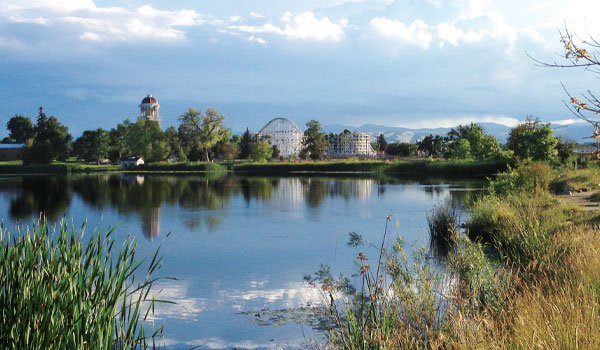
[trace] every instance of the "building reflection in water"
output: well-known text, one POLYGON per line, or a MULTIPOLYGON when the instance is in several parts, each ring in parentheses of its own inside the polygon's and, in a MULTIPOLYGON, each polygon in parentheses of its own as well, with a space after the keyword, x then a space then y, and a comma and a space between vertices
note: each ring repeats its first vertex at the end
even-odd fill
POLYGON ((151 208, 141 215, 141 222, 142 232, 146 238, 151 239, 157 236, 160 232, 160 218, 161 208, 151 208))

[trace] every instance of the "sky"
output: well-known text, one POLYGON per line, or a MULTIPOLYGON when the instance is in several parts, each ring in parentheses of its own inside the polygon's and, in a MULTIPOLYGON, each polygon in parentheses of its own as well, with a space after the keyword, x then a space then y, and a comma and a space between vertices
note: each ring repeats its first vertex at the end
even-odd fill
MULTIPOLYGON (((47 114, 56 116, 76 138, 85 130, 100 128, 109 129, 126 119, 136 120, 141 100, 150 93, 159 100, 163 127, 178 125, 178 118, 188 109, 216 108, 225 115, 225 124, 235 132, 256 131, 276 116, 288 118, 304 129, 305 123, 314 118, 322 123, 355 126, 370 124, 410 127, 447 127, 470 122, 492 122, 513 126, 530 115, 548 122, 568 123, 573 117, 562 102, 567 99, 561 83, 575 96, 598 86, 597 76, 581 69, 556 69, 539 67, 528 55, 547 62, 561 61, 560 31, 567 27, 583 37, 600 36, 600 22, 592 15, 600 13, 600 3, 596 0, 283 0, 256 1, 240 0, 198 1, 0 0, 0 121, 3 125, 17 113, 35 118, 41 105, 47 114)), ((0 137, 9 134, 2 128, 0 137)))

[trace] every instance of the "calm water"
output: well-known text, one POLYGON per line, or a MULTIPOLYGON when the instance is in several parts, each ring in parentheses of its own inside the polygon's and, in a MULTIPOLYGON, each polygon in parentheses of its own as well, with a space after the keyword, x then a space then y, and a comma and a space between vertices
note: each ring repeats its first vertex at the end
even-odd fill
POLYGON ((147 175, 102 174, 67 178, 50 176, 0 177, 0 214, 6 227, 32 223, 42 211, 52 221, 65 218, 79 226, 87 219, 87 231, 117 226, 117 239, 123 239, 131 234, 137 240, 139 256, 149 258, 160 245, 165 258, 159 275, 177 277, 176 281, 164 281, 159 284, 160 298, 175 301, 177 305, 159 305, 156 311, 157 322, 165 324, 164 344, 173 349, 184 349, 197 344, 202 349, 241 348, 302 348, 309 339, 321 337, 309 324, 295 323, 312 315, 298 308, 319 303, 317 292, 303 282, 303 275, 317 271, 321 262, 329 264, 334 272, 353 273, 357 249, 346 246, 349 231, 358 232, 373 242, 380 242, 386 217, 391 214, 398 223, 398 233, 404 236, 406 241, 418 246, 427 244, 426 212, 445 201, 460 203, 475 192, 480 183, 358 178, 291 178, 162 176, 147 175))

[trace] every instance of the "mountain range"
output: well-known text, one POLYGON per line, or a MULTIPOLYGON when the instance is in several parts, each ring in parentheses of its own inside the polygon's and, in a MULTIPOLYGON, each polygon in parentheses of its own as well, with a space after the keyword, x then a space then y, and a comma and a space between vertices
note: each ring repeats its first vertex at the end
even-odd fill
MULTIPOLYGON (((373 143, 380 134, 384 134, 385 138, 388 143, 397 142, 407 142, 414 143, 431 134, 444 136, 453 128, 426 128, 414 129, 402 127, 392 127, 381 125, 367 124, 357 127, 334 124, 322 126, 323 131, 327 133, 341 133, 345 128, 353 132, 358 131, 366 133, 370 135, 373 143)), ((555 124, 551 124, 555 136, 559 136, 565 140, 569 140, 574 141, 580 144, 592 142, 593 140, 589 138, 593 133, 594 129, 592 125, 585 123, 575 123, 565 125, 555 124)), ((492 123, 476 123, 483 128, 486 133, 497 138, 500 143, 506 143, 512 127, 500 124, 492 123)))

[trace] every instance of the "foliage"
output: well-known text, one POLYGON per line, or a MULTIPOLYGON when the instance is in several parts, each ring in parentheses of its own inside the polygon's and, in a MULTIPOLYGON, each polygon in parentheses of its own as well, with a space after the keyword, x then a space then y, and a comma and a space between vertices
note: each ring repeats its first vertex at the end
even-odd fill
POLYGON ((506 171, 498 174, 494 179, 490 180, 489 188, 491 193, 504 195, 524 192, 530 195, 547 191, 551 182, 555 177, 549 165, 539 162, 532 162, 534 163, 518 164, 516 168, 510 168, 506 171))
POLYGON ((387 145, 387 155, 396 155, 402 157, 416 156, 417 145, 404 142, 401 143, 395 142, 387 145))
POLYGON ((240 149, 239 158, 242 159, 248 159, 250 156, 250 150, 252 139, 251 135, 248 128, 247 128, 242 137, 240 141, 240 149))
POLYGON ((67 127, 62 125, 54 116, 48 118, 40 107, 37 123, 34 129, 35 135, 31 147, 26 147, 23 159, 24 163, 29 164, 47 164, 56 159, 63 161, 68 159, 72 147, 71 143, 72 139, 67 127))
POLYGON ((433 251, 442 256, 446 256, 457 245, 459 237, 458 212, 457 209, 449 204, 446 205, 435 207, 427 214, 427 220, 429 229, 430 245, 433 251))
POLYGON ((536 161, 551 161, 555 160, 556 154, 556 148, 558 141, 553 135, 553 131, 549 123, 544 125, 538 119, 532 119, 528 117, 525 122, 520 124, 511 130, 507 142, 507 148, 513 151, 515 156, 521 159, 530 159, 536 161))
POLYGON ((385 140, 385 136, 383 134, 379 134, 379 135, 377 139, 378 150, 381 151, 387 151, 388 142, 385 140))
POLYGON ((456 129, 452 129, 448 134, 448 140, 449 144, 447 152, 450 158, 459 159, 467 159, 471 158, 478 160, 483 160, 497 157, 501 153, 500 145, 496 138, 490 135, 485 134, 482 127, 474 122, 469 125, 459 125, 456 129))
POLYGON ((77 156, 79 159, 83 159, 88 162, 95 162, 99 164, 101 160, 103 160, 107 158, 109 154, 109 146, 110 138, 109 133, 100 128, 96 130, 88 130, 83 132, 82 136, 75 140, 73 144, 73 155, 77 156))
POLYGON ((170 149, 169 158, 173 158, 179 162, 183 162, 187 160, 187 157, 183 149, 179 136, 175 127, 171 126, 164 133, 164 138, 170 149))
POLYGON ((81 241, 81 237, 64 222, 53 230, 46 222, 41 222, 32 229, 15 233, 14 237, 4 229, 0 229, 0 280, 3 286, 0 290, 0 345, 4 349, 146 349, 156 336, 161 335, 162 327, 148 334, 144 323, 154 306, 155 300, 148 299, 153 283, 157 278, 152 277, 161 262, 157 251, 149 266, 146 279, 140 282, 135 282, 134 275, 141 265, 135 258, 135 244, 127 239, 120 251, 116 252, 112 229, 105 234, 95 232, 86 246, 81 241), (144 304, 150 301, 146 311, 144 304))
POLYGON ((200 110, 191 108, 180 117, 179 135, 190 159, 198 159, 201 154, 204 161, 209 161, 209 149, 228 136, 229 129, 225 128, 224 123, 224 115, 218 113, 216 109, 209 107, 203 115, 200 110))
POLYGON ((262 140, 256 138, 251 144, 250 155, 250 159, 256 162, 264 162, 272 157, 273 149, 268 141, 262 140))
POLYGON ((21 115, 16 115, 7 122, 7 128, 9 132, 9 138, 16 143, 23 144, 29 139, 33 138, 35 134, 34 126, 32 120, 28 117, 21 115))
POLYGON ((563 139, 558 136, 557 141, 556 149, 558 158, 561 164, 573 168, 577 165, 577 155, 574 151, 577 144, 573 141, 563 139))
MULTIPOLYGON (((303 151, 314 160, 319 160, 323 158, 325 150, 328 145, 327 138, 327 133, 322 132, 320 122, 312 120, 306 124, 307 129, 304 133, 303 151)), ((301 157, 302 159, 302 152, 301 157)))
POLYGON ((430 134, 423 139, 417 142, 417 149, 427 154, 432 157, 440 157, 446 152, 447 140, 446 138, 439 135, 435 135, 430 134))
POLYGON ((280 152, 277 146, 278 145, 272 145, 272 152, 271 159, 278 160, 280 159, 280 152))
POLYGON ((236 157, 239 153, 239 149, 238 145, 229 141, 221 144, 218 152, 220 156, 221 159, 228 161, 235 159, 236 157))

